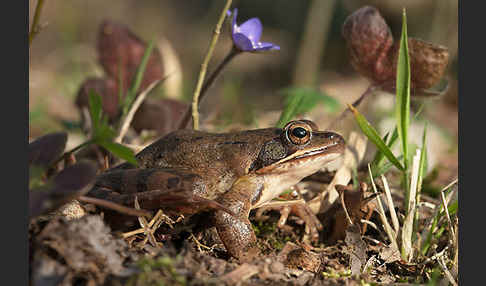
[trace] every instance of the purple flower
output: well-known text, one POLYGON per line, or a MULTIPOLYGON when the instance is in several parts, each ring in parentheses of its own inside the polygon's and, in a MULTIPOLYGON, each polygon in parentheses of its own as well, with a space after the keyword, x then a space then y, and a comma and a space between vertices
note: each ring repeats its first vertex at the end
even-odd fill
MULTIPOLYGON (((280 50, 279 46, 272 43, 264 42, 260 42, 260 38, 262 33, 262 25, 261 21, 257 18, 252 18, 248 20, 239 26, 236 23, 237 14, 237 10, 235 7, 233 14, 232 25, 231 30, 233 42, 236 48, 242 51, 249 52, 256 52, 270 50, 280 50)), ((231 12, 228 10, 226 15, 231 16, 231 12)))

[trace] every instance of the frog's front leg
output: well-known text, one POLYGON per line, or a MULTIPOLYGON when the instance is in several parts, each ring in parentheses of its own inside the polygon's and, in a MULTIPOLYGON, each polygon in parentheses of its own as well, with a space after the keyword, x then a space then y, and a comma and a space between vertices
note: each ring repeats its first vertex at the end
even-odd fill
POLYGON ((237 258, 243 262, 248 261, 256 256, 260 253, 256 243, 256 237, 248 218, 253 202, 257 200, 260 195, 263 188, 263 182, 257 178, 251 178, 246 176, 237 180, 233 185, 231 189, 219 197, 217 201, 237 215, 235 216, 219 210, 214 213, 214 223, 218 233, 226 249, 232 256, 237 258))

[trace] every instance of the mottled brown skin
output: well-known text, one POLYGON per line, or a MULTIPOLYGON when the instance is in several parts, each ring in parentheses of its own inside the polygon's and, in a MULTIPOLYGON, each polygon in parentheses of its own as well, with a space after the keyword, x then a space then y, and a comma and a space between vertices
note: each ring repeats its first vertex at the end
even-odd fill
POLYGON ((258 207, 271 200, 303 178, 318 171, 324 164, 337 158, 343 153, 345 144, 343 138, 336 133, 319 131, 313 122, 305 120, 291 121, 283 128, 270 128, 219 134, 190 130, 178 130, 167 135, 141 151, 136 157, 139 163, 138 169, 127 163, 118 166, 101 175, 90 195, 107 199, 130 205, 136 194, 142 208, 149 209, 166 208, 192 214, 201 210, 213 210, 213 222, 223 243, 230 254, 243 261, 250 259, 259 253, 256 243, 256 238, 248 218, 251 209, 258 207))

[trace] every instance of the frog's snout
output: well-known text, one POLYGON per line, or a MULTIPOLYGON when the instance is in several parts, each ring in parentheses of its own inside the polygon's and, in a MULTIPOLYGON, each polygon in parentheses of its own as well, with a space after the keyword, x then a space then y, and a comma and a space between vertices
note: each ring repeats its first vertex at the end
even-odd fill
POLYGON ((345 148, 345 143, 346 145, 344 138, 340 135, 336 133, 332 132, 324 132, 324 136, 330 141, 330 144, 329 144, 331 148, 335 149, 335 151, 339 153, 343 153, 345 148))

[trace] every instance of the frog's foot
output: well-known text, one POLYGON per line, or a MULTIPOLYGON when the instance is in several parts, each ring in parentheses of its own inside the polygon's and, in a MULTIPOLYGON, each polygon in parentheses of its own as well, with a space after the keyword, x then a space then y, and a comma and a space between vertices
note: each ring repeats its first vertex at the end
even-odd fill
POLYGON ((288 201, 272 201, 265 204, 257 210, 256 215, 256 219, 260 220, 264 219, 263 213, 270 210, 275 210, 279 211, 281 215, 277 224, 277 227, 281 228, 285 228, 286 224, 289 214, 293 214, 297 216, 303 220, 305 224, 305 233, 310 235, 310 236, 313 241, 317 241, 319 237, 319 231, 323 229, 323 227, 316 215, 312 211, 303 199, 288 201))

